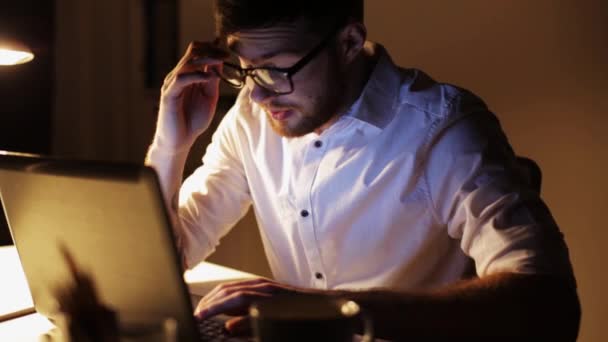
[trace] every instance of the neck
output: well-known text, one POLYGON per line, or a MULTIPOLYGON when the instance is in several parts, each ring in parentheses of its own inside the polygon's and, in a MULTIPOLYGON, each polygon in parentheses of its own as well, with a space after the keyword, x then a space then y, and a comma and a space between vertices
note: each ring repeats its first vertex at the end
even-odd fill
POLYGON ((345 87, 341 102, 335 115, 330 120, 320 127, 315 130, 316 134, 320 134, 338 120, 355 102, 361 95, 374 68, 377 57, 373 51, 364 47, 345 71, 345 87))

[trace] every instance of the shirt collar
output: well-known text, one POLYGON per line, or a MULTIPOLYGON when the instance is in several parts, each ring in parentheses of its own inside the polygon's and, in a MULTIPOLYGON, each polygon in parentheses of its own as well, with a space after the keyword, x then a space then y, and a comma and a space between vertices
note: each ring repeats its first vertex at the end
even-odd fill
POLYGON ((364 48, 369 50, 373 56, 378 56, 377 60, 369 79, 359 97, 344 115, 370 124, 382 130, 392 120, 395 113, 394 106, 397 101, 401 83, 401 73, 398 67, 395 65, 383 46, 379 44, 371 42, 367 42, 364 48))

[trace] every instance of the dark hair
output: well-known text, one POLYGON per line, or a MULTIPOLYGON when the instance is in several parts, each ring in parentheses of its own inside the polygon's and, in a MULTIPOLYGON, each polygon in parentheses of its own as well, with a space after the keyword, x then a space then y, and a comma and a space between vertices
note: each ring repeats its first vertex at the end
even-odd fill
POLYGON ((280 24, 289 23, 299 19, 304 19, 312 33, 326 34, 327 31, 353 20, 363 22, 363 0, 214 0, 214 12, 216 28, 216 34, 220 37, 242 30, 250 29, 265 28, 280 24))

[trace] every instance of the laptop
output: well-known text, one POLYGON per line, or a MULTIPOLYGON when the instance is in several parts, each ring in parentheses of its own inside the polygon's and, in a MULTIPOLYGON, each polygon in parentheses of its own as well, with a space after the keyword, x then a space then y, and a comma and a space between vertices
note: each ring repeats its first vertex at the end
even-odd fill
POLYGON ((72 277, 63 252, 68 251, 77 265, 93 279, 101 302, 116 312, 121 322, 158 321, 168 318, 177 320, 178 341, 204 341, 192 312, 195 302, 188 291, 166 208, 156 174, 152 168, 139 164, 60 158, 0 151, 0 193, 10 231, 23 267, 37 312, 54 321, 57 314, 56 289, 65 285, 72 277))

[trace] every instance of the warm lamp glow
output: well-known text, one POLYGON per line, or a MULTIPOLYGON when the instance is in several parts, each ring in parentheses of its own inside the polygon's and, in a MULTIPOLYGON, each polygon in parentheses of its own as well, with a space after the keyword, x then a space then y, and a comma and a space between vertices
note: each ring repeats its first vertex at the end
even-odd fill
POLYGON ((14 42, 8 42, 0 41, 0 65, 13 65, 26 63, 34 59, 34 55, 31 50, 22 44, 14 42))

